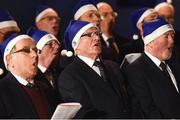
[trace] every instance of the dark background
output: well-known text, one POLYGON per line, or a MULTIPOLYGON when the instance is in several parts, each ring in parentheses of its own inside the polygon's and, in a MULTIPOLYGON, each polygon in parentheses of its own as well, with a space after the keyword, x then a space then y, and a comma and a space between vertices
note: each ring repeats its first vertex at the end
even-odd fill
MULTIPOLYGON (((156 0, 103 0, 106 2, 110 3, 118 14, 117 23, 115 29, 118 34, 122 36, 124 36, 130 38, 132 34, 132 27, 130 23, 129 16, 130 13, 134 10, 143 7, 153 7, 156 0)), ((24 34, 28 27, 33 25, 35 12, 36 6, 42 2, 41 0, 0 0, 0 8, 4 8, 9 10, 10 12, 14 17, 18 23, 22 31, 24 34)), ((60 29, 60 37, 62 40, 63 33, 68 23, 71 18, 71 12, 73 7, 77 2, 79 0, 46 0, 46 3, 53 8, 58 12, 61 18, 60 29)), ((173 0, 173 4, 175 8, 176 11, 175 16, 175 25, 174 23, 175 28, 179 30, 180 32, 180 22, 180 0, 173 0)))

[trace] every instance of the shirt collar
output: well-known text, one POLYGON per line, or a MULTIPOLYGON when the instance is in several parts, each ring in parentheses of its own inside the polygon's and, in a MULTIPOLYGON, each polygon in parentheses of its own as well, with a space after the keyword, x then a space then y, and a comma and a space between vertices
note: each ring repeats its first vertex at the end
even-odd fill
MULTIPOLYGON (((16 78, 19 83, 25 86, 28 84, 28 81, 18 75, 17 75, 14 73, 11 74, 16 78)), ((34 83, 33 79, 31 82, 30 80, 30 83, 34 84, 34 83)))
POLYGON ((103 33, 102 32, 102 37, 104 41, 106 41, 111 38, 113 37, 108 37, 103 33))
MULTIPOLYGON (((88 66, 93 67, 93 65, 95 61, 95 60, 92 59, 84 56, 78 55, 78 57, 88 65, 88 66)), ((98 61, 100 61, 99 57, 97 60, 98 61)))
POLYGON ((40 69, 42 73, 46 73, 44 72, 48 69, 38 64, 38 68, 40 69))
POLYGON ((159 66, 161 62, 160 60, 146 51, 145 50, 145 54, 156 64, 159 68, 159 66))

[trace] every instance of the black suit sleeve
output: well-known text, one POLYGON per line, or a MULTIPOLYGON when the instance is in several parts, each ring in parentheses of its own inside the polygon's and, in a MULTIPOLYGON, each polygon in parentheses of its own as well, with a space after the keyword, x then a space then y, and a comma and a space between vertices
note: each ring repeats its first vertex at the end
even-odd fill
POLYGON ((64 72, 59 76, 58 81, 58 88, 64 102, 77 102, 81 103, 82 107, 75 117, 76 118, 98 118, 98 116, 104 116, 102 111, 98 111, 95 106, 91 103, 91 98, 89 97, 89 93, 87 93, 88 90, 84 87, 83 83, 78 80, 81 78, 77 78, 78 76, 69 75, 68 72, 64 72))
MULTIPOLYGON (((136 103, 140 105, 141 106, 139 106, 141 110, 142 108, 143 117, 146 118, 162 118, 161 114, 157 107, 154 103, 153 98, 151 93, 150 88, 148 84, 146 79, 148 79, 144 72, 139 70, 137 70, 137 66, 128 66, 124 71, 125 76, 127 80, 130 85, 131 90, 132 89, 135 99, 136 103)), ((138 108, 133 108, 134 111, 138 109, 140 109, 138 108)))

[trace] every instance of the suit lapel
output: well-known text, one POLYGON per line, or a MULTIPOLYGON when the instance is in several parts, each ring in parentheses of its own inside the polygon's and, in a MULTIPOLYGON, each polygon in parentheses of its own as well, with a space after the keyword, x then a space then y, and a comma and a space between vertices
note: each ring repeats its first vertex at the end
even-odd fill
POLYGON ((169 80, 163 73, 155 64, 147 55, 146 56, 144 52, 143 57, 143 62, 144 64, 145 62, 144 67, 147 63, 148 65, 149 68, 148 69, 144 69, 146 70, 146 74, 147 72, 150 79, 151 77, 151 81, 148 81, 155 84, 159 84, 159 86, 166 86, 166 88, 170 90, 176 92, 174 93, 178 93, 172 81, 169 80), (149 69, 150 67, 151 72, 150 70, 149 72, 149 69), (155 76, 157 77, 154 77, 155 76))
MULTIPOLYGON (((29 97, 21 87, 20 83, 18 82, 14 76, 10 73, 9 76, 9 81, 10 79, 9 84, 9 89, 10 93, 17 95, 15 96, 17 100, 17 103, 21 103, 16 105, 18 108, 18 106, 23 106, 21 105, 25 106, 24 108, 28 107, 27 108, 25 111, 24 109, 24 113, 26 110, 27 114, 31 114, 31 116, 37 116, 37 115, 34 111, 35 108, 33 107, 32 102, 31 102, 29 97)), ((21 108, 23 107, 19 107, 21 108)))
MULTIPOLYGON (((93 84, 91 85, 98 87, 96 88, 100 87, 105 90, 107 89, 107 92, 112 91, 112 88, 109 84, 110 83, 104 82, 104 81, 96 72, 85 63, 77 57, 76 58, 74 61, 76 65, 77 63, 79 67, 80 65, 82 69, 81 72, 83 72, 82 75, 82 77, 86 80, 84 81, 88 83, 86 84, 93 84), (97 85, 102 84, 99 86, 97 85), (111 90, 109 90, 110 88, 111 90)), ((83 80, 82 82, 84 82, 83 80)))

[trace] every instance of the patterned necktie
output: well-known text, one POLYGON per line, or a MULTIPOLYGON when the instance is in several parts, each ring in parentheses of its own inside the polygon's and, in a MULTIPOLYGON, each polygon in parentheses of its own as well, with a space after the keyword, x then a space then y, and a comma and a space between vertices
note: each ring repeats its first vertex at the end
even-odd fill
POLYGON ((161 67, 164 74, 167 78, 171 80, 170 74, 169 73, 167 69, 167 65, 165 63, 161 62, 160 64, 160 68, 161 67))
POLYGON ((106 78, 102 65, 100 61, 95 61, 94 64, 94 66, 97 66, 99 68, 101 77, 102 77, 105 82, 106 80, 106 78))

